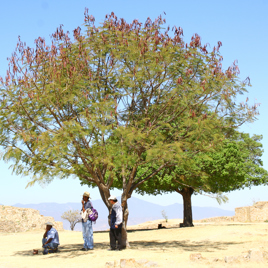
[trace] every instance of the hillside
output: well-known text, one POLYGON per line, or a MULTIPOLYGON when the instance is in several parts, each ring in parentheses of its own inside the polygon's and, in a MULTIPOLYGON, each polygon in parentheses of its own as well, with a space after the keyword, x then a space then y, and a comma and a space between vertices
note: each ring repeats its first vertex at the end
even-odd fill
MULTIPOLYGON (((128 202, 129 209, 130 213, 129 218, 128 225, 136 225, 148 221, 156 220, 162 218, 161 211, 165 211, 169 219, 174 219, 183 218, 183 205, 177 203, 167 206, 163 206, 144 201, 134 197, 132 197, 128 202)), ((62 212, 72 209, 77 210, 75 209, 81 210, 81 203, 68 203, 64 204, 52 203, 42 203, 38 204, 14 204, 15 207, 31 208, 39 210, 42 215, 47 216, 51 216, 57 221, 63 221, 64 229, 69 230, 69 223, 66 221, 61 219, 62 212)), ((235 211, 230 211, 216 208, 212 207, 201 207, 193 206, 193 216, 194 220, 198 220, 206 218, 224 216, 233 216, 235 211)), ((98 210, 99 214, 99 218, 94 226, 94 230, 104 230, 108 229, 108 224, 107 219, 108 215, 108 211, 102 200, 93 200, 92 202, 94 207, 98 210)), ((81 230, 81 224, 77 224, 74 230, 81 230)))

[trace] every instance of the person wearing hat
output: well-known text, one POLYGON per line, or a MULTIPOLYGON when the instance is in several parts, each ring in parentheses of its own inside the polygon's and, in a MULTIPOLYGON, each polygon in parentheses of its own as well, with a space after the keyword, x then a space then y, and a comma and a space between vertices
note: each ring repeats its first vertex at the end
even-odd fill
POLYGON ((110 233, 109 232, 110 238, 110 250, 121 250, 123 249, 122 244, 122 208, 120 204, 115 196, 110 196, 108 199, 110 203, 112 206, 111 214, 111 218, 110 233), (117 244, 116 246, 116 242, 117 240, 117 244))
POLYGON ((54 227, 53 229, 54 224, 50 222, 47 222, 46 225, 46 230, 43 236, 42 242, 42 246, 44 249, 43 254, 45 254, 57 252, 59 244, 59 236, 57 231, 54 227))
MULTIPOLYGON (((85 251, 89 250, 93 250, 94 244, 93 237, 93 233, 92 222, 87 216, 87 218, 86 220, 82 219, 82 231, 84 243, 83 247, 81 250, 85 251)), ((81 211, 84 212, 88 209, 92 209, 92 205, 90 201, 89 202, 90 195, 88 192, 84 192, 82 202, 82 207, 81 211)))

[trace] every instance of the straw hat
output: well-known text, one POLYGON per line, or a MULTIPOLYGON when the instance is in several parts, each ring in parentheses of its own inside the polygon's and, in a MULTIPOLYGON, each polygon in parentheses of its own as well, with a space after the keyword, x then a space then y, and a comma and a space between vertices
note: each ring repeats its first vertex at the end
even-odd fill
POLYGON ((90 194, 88 192, 84 192, 83 196, 90 198, 90 194))
POLYGON ((55 225, 51 222, 46 222, 45 225, 48 225, 53 226, 55 225))

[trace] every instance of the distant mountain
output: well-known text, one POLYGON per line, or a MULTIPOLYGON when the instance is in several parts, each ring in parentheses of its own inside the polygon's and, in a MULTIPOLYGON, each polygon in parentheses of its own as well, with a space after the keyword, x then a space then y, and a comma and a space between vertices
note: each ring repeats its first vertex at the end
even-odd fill
MULTIPOLYGON (((133 197, 128 200, 129 216, 128 225, 134 225, 153 220, 162 219, 162 211, 164 210, 169 219, 183 218, 183 205, 178 203, 173 204, 168 206, 163 206, 155 204, 133 197)), ((61 219, 61 215, 66 211, 71 209, 76 210, 81 210, 81 203, 67 203, 63 204, 53 203, 27 204, 16 204, 12 205, 16 207, 30 208, 39 210, 41 215, 48 216, 52 216, 57 221, 63 221, 64 230, 65 229, 69 230, 69 222, 61 219)), ((193 206, 193 216, 194 220, 204 219, 205 218, 221 216, 232 216, 235 214, 234 211, 230 211, 212 207, 201 207, 193 206)), ((109 228, 108 223, 108 211, 102 200, 93 200, 92 203, 99 213, 99 217, 95 225, 93 225, 94 230, 105 230, 109 228)), ((75 228, 75 230, 80 231, 81 229, 81 223, 78 223, 75 228)))

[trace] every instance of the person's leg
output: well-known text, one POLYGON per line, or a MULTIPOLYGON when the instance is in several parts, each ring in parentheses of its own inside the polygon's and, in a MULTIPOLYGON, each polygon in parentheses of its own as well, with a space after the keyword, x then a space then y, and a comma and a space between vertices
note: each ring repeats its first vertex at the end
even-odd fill
POLYGON ((118 228, 116 229, 115 230, 115 234, 117 242, 118 240, 118 244, 117 248, 120 250, 123 249, 122 244, 122 228, 118 228))
POLYGON ((52 253, 53 253, 57 252, 58 248, 58 244, 54 243, 51 242, 51 243, 46 244, 49 246, 47 248, 50 250, 47 252, 52 253))
POLYGON ((87 241, 86 230, 87 232, 86 228, 87 230, 86 226, 86 222, 82 222, 82 232, 84 243, 83 248, 86 249, 87 249, 87 242, 86 244, 87 241))
POLYGON ((43 245, 48 241, 46 240, 48 239, 44 238, 42 240, 42 247, 44 248, 43 253, 43 254, 47 254, 48 252, 47 246, 49 245, 45 244, 47 245, 43 245))
POLYGON ((88 243, 87 245, 88 249, 93 249, 94 247, 93 232, 92 221, 88 220, 87 222, 88 234, 88 240, 87 238, 88 243))
POLYGON ((51 244, 53 244, 53 248, 54 252, 58 252, 58 248, 59 244, 53 243, 51 244))
POLYGON ((110 227, 110 233, 109 231, 110 239, 110 246, 112 250, 115 250, 116 248, 116 240, 115 233, 115 229, 111 229, 110 227))
POLYGON ((44 238, 42 240, 42 247, 45 247, 43 245, 48 241, 46 240, 48 239, 44 238))
POLYGON ((88 221, 84 223, 83 238, 84 236, 84 248, 87 249, 93 249, 93 235, 92 222, 88 220, 86 220, 88 221))

